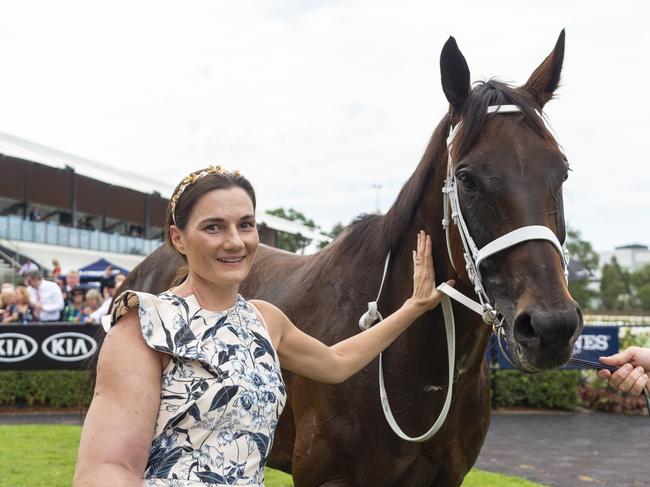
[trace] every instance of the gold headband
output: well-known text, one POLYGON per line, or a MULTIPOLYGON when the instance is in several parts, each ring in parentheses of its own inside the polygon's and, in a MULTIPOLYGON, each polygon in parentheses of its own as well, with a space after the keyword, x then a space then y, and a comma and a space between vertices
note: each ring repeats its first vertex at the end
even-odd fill
POLYGON ((211 164, 208 168, 198 172, 194 172, 183 178, 176 192, 170 200, 172 219, 174 224, 176 224, 175 213, 176 204, 186 188, 208 174, 221 174, 235 176, 237 177, 242 176, 238 170, 230 171, 225 170, 219 165, 215 166, 211 164))

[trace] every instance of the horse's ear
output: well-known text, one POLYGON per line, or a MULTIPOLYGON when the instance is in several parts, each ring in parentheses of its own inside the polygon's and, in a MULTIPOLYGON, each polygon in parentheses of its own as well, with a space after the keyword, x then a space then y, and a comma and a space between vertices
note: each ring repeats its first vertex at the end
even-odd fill
POLYGON ((448 101, 456 111, 460 111, 468 97, 470 92, 470 72, 466 60, 457 45, 456 40, 451 35, 442 49, 440 60, 441 78, 443 91, 448 101))
POLYGON ((524 89, 529 92, 542 107, 552 98, 554 91, 558 88, 563 63, 565 46, 565 30, 563 29, 560 34, 554 49, 544 61, 532 74, 524 86, 524 89))

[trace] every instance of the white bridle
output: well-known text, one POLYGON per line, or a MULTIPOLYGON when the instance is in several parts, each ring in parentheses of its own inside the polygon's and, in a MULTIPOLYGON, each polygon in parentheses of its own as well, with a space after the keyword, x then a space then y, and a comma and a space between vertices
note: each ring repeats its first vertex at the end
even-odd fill
MULTIPOLYGON (((451 152, 454 140, 462 121, 454 127, 450 127, 450 133, 447 140, 448 154, 447 175, 443 189, 444 218, 442 224, 445 230, 447 247, 451 264, 457 270, 453 258, 450 243, 450 229, 452 221, 458 229, 463 247, 463 254, 468 275, 479 301, 472 300, 444 282, 437 289, 445 294, 441 303, 445 322, 449 365, 447 394, 441 413, 431 428, 421 436, 411 437, 402 431, 395 419, 390 408, 383 377, 382 353, 379 357, 379 374, 380 396, 383 411, 390 426, 399 437, 407 441, 420 442, 430 439, 440 428, 445 420, 451 404, 453 382, 455 363, 455 326, 451 298, 476 312, 496 332, 500 332, 503 321, 503 317, 493 306, 485 290, 479 265, 490 256, 523 242, 531 240, 544 240, 550 242, 559 253, 565 275, 568 279, 568 270, 569 254, 551 229, 545 226, 534 225, 518 228, 496 239, 479 249, 470 234, 462 214, 451 152)), ((377 307, 389 265, 390 252, 386 259, 383 276, 376 301, 368 303, 368 311, 360 318, 359 325, 364 330, 370 327, 375 321, 383 319, 377 307)), ((515 105, 488 106, 487 114, 521 112, 520 107, 515 105)))

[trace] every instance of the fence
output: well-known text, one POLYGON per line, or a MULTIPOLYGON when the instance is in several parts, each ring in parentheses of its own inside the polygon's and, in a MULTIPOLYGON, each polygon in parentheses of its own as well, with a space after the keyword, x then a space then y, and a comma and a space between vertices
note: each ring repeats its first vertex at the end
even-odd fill
POLYGON ((161 245, 161 241, 108 233, 97 230, 90 230, 74 228, 47 221, 30 221, 18 216, 11 215, 9 216, 0 216, 0 238, 11 240, 34 242, 108 252, 125 253, 147 255, 161 245))

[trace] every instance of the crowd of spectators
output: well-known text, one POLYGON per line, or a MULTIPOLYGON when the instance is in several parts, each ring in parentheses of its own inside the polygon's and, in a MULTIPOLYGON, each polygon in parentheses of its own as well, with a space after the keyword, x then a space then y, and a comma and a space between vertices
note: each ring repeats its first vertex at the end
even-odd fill
POLYGON ((82 285, 79 272, 72 270, 62 277, 59 263, 53 260, 54 270, 51 276, 52 280, 45 279, 36 265, 28 261, 18 272, 23 281, 22 285, 3 283, 0 289, 0 322, 5 323, 33 323, 64 322, 84 324, 99 324, 102 316, 107 314, 114 294, 126 277, 122 272, 115 274, 111 266, 106 268, 98 285, 82 285))

